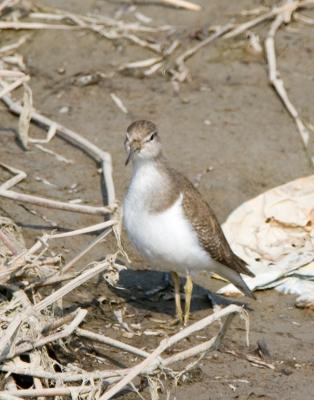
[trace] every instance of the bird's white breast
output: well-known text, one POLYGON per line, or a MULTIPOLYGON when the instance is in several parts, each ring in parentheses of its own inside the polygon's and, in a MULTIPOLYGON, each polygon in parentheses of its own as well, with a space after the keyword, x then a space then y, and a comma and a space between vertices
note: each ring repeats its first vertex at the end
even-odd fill
POLYGON ((211 259, 207 252, 201 247, 198 241, 197 236, 185 215, 182 206, 183 194, 181 193, 176 201, 170 207, 163 211, 156 213, 151 211, 149 207, 149 200, 152 195, 158 195, 159 192, 165 189, 163 178, 154 166, 148 165, 134 172, 130 186, 124 201, 123 213, 124 215, 124 223, 129 237, 140 253, 147 258, 151 266, 159 270, 170 270, 182 272, 197 270, 205 270, 210 268, 211 259))

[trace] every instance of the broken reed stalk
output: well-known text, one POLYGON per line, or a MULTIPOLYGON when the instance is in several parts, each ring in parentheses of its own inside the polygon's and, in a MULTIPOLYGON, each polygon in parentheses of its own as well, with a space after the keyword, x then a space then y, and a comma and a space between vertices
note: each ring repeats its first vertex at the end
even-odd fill
MULTIPOLYGON (((107 198, 107 204, 110 206, 114 206, 115 202, 115 192, 112 174, 112 163, 111 156, 109 153, 102 150, 87 139, 79 135, 79 134, 48 118, 35 111, 31 111, 31 121, 48 130, 53 126, 56 130, 58 135, 62 137, 62 138, 78 147, 91 156, 96 162, 100 162, 102 166, 102 172, 107 198)), ((4 95, 1 99, 11 112, 20 116, 23 108, 20 104, 16 102, 8 95, 4 95)), ((111 208, 110 212, 112 212, 111 208)))
POLYGON ((100 273, 106 270, 114 261, 115 256, 108 256, 107 259, 86 271, 83 272, 78 276, 35 305, 29 307, 16 315, 10 323, 4 336, 0 340, 0 361, 7 359, 10 355, 12 340, 16 334, 22 322, 31 316, 41 311, 57 301, 73 290, 100 273))
POLYGON ((186 60, 191 57, 199 50, 212 42, 216 39, 224 35, 228 31, 229 31, 232 26, 231 24, 227 24, 222 27, 218 28, 214 33, 207 38, 191 48, 186 51, 176 58, 175 63, 177 67, 178 72, 174 71, 173 74, 175 78, 180 82, 183 82, 188 77, 189 71, 185 63, 186 60))
POLYGON ((200 11, 202 7, 197 4, 184 0, 159 0, 160 2, 161 3, 174 6, 180 8, 182 8, 193 11, 200 11))
POLYGON ((181 331, 169 338, 162 340, 158 347, 143 361, 139 364, 131 369, 131 370, 123 379, 110 389, 104 393, 100 400, 108 400, 118 393, 136 377, 141 374, 145 370, 147 373, 157 368, 160 364, 160 360, 159 356, 168 348, 172 346, 179 341, 196 332, 203 329, 215 321, 220 319, 230 314, 234 314, 238 313, 246 319, 248 318, 243 308, 235 305, 231 305, 185 328, 181 331))
POLYGON ((24 375, 38 378, 43 379, 48 379, 54 381, 65 383, 76 382, 85 382, 100 379, 105 383, 111 383, 115 380, 119 379, 126 373, 126 369, 122 369, 120 374, 120 370, 96 371, 90 372, 84 371, 84 373, 64 372, 50 372, 38 369, 35 370, 30 368, 29 366, 21 367, 13 367, 2 365, 0 365, 0 371, 6 372, 11 374, 24 375))
POLYGON ((16 173, 17 175, 0 185, 0 196, 8 198, 12 200, 33 204, 38 206, 45 207, 62 210, 86 214, 97 215, 106 215, 112 213, 112 208, 108 207, 99 207, 84 205, 78 205, 49 199, 31 195, 16 192, 9 189, 17 184, 27 177, 26 173, 15 168, 8 166, 4 164, 0 164, 3 167, 13 173, 16 173))
MULTIPOLYGON (((32 369, 27 365, 24 367, 14 367, 9 364, 0 366, 0 370, 5 372, 24 375, 66 383, 73 382, 82 382, 93 381, 99 379, 108 384, 115 383, 125 376, 119 383, 101 397, 101 399, 111 399, 114 394, 111 391, 119 392, 118 387, 122 388, 126 385, 131 382, 130 376, 134 378, 141 374, 152 374, 158 369, 162 369, 170 365, 175 363, 197 355, 204 356, 207 351, 217 349, 235 315, 239 314, 247 318, 246 314, 242 308, 233 304, 220 311, 201 320, 186 328, 169 338, 163 340, 157 348, 151 354, 121 342, 77 327, 86 314, 85 310, 79 309, 76 313, 77 315, 71 323, 59 333, 40 339, 32 345, 36 347, 69 335, 75 330, 76 335, 100 342, 105 344, 146 358, 144 361, 138 365, 134 367, 118 370, 97 371, 80 373, 66 372, 59 373, 46 371, 38 369, 32 369), (192 334, 202 329, 223 317, 227 317, 224 322, 218 334, 210 340, 162 360, 160 356, 162 352, 179 341, 192 334), (127 382, 122 386, 122 381, 127 382)), ((3 394, 25 396, 34 396, 40 393, 45 396, 44 391, 39 392, 29 388, 27 392, 22 390, 16 391, 12 389, 1 393, 3 394)), ((25 352, 32 344, 25 344, 20 346, 15 350, 18 355, 23 345, 25 352)), ((55 394, 59 388, 54 388, 55 394)), ((56 324, 54 328, 59 327, 56 324)))
POLYGON ((139 349, 135 347, 119 341, 106 336, 102 335, 83 329, 78 328, 75 332, 76 335, 82 337, 104 344, 108 345, 115 348, 143 357, 148 357, 149 353, 143 350, 139 349))
POLYGON ((6 359, 10 359, 22 354, 30 351, 33 349, 41 347, 47 344, 67 337, 71 335, 83 320, 87 314, 87 310, 82 309, 78 309, 75 317, 72 322, 68 325, 61 331, 57 333, 41 338, 32 343, 27 343, 16 346, 13 351, 6 355, 6 359))
POLYGON ((30 80, 30 77, 26 75, 25 75, 18 79, 17 79, 12 83, 7 85, 3 88, 1 88, 0 93, 0 99, 1 99, 6 95, 14 90, 20 86, 24 83, 30 80))
POLYGON ((293 119, 296 125, 304 147, 312 167, 314 167, 314 155, 309 152, 310 133, 299 116, 298 112, 288 97, 283 81, 280 77, 280 74, 278 70, 277 65, 275 46, 275 35, 283 23, 288 23, 291 19, 292 12, 297 8, 295 2, 288 1, 282 8, 282 12, 277 15, 270 28, 265 43, 265 48, 268 67, 268 74, 269 80, 286 109, 293 119))
POLYGON ((16 175, 0 185, 0 191, 3 190, 7 190, 16 185, 26 178, 27 176, 27 174, 25 172, 13 167, 7 165, 3 163, 0 163, 0 167, 1 166, 12 173, 16 174, 16 175))
POLYGON ((46 30, 44 29, 51 30, 68 30, 79 29, 82 27, 76 26, 65 25, 49 24, 44 23, 22 22, 18 21, 10 22, 0 21, 0 29, 3 30, 13 30, 11 29, 18 30, 46 30))
POLYGON ((0 396, 4 396, 2 399, 9 400, 10 398, 5 396, 19 396, 18 399, 23 399, 33 397, 38 397, 42 396, 45 397, 56 398, 56 396, 70 396, 74 398, 81 394, 87 393, 91 391, 91 386, 75 386, 71 387, 60 387, 54 388, 32 389, 24 389, 12 390, 4 392, 4 391, 0 392, 0 396))
POLYGON ((100 207, 84 205, 68 203, 64 202, 40 197, 27 194, 19 193, 14 191, 8 190, 4 190, 0 188, 0 196, 19 202, 28 203, 38 206, 43 207, 51 208, 60 210, 85 214, 96 215, 109 215, 114 210, 110 207, 100 207))

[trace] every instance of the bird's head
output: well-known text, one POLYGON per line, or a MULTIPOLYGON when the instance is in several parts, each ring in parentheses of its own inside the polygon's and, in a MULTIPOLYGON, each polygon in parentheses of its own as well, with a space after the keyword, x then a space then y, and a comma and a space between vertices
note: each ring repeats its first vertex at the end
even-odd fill
POLYGON ((135 162, 141 160, 152 160, 157 158, 161 153, 161 145, 157 130, 156 124, 146 120, 140 120, 132 123, 127 129, 125 141, 124 143, 127 154, 127 158, 125 164, 127 165, 130 160, 135 162))

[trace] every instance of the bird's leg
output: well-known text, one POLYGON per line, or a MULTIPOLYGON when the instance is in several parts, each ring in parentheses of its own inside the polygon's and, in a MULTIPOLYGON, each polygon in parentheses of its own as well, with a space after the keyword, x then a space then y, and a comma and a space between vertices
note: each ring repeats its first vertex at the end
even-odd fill
POLYGON ((180 280, 179 276, 176 272, 172 272, 172 277, 174 284, 175 292, 175 296, 176 314, 178 319, 181 323, 183 320, 183 315, 181 306, 180 289, 180 280))
POLYGON ((190 307, 192 295, 193 286, 193 282, 189 274, 188 273, 186 280, 185 287, 185 306, 184 323, 185 327, 187 325, 189 318, 190 311, 190 307))

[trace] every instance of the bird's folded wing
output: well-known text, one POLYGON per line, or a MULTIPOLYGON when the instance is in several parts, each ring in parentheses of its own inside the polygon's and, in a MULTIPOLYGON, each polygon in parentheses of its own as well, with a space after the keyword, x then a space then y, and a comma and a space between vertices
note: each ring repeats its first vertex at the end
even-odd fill
POLYGON ((204 249, 208 252, 213 259, 238 272, 254 277, 254 275, 247 267, 245 262, 235 254, 234 254, 227 241, 220 225, 214 213, 198 191, 183 175, 177 176, 177 183, 183 196, 182 205, 186 216, 192 224, 193 228, 197 235, 200 243, 204 249))

